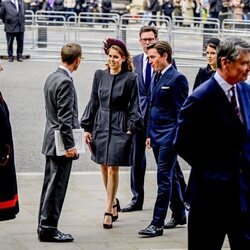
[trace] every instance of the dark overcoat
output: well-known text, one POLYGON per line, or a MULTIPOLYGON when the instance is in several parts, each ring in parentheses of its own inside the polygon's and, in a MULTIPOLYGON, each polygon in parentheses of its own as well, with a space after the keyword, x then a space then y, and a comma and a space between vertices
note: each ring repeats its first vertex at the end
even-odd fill
POLYGON ((133 132, 142 127, 142 121, 139 100, 137 81, 137 77, 135 73, 131 72, 121 72, 117 75, 111 75, 108 70, 97 70, 94 77, 90 101, 86 107, 81 119, 81 126, 86 131, 92 133, 93 143, 93 147, 92 160, 99 164, 114 166, 127 166, 131 165, 131 157, 132 135, 127 133, 128 128, 133 132))
POLYGON ((177 136, 175 141, 175 145, 178 153, 184 160, 190 164, 191 170, 188 187, 189 200, 190 204, 188 234, 190 249, 202 249, 195 244, 201 242, 200 245, 204 244, 204 237, 209 234, 209 243, 206 249, 220 249, 213 247, 208 247, 214 242, 218 242, 222 244, 226 233, 228 235, 230 243, 238 239, 235 236, 235 230, 239 230, 236 233, 242 232, 241 238, 247 239, 248 247, 240 247, 231 249, 250 249, 250 166, 250 86, 245 83, 238 83, 237 88, 238 98, 241 110, 242 118, 243 122, 237 117, 234 110, 225 93, 219 85, 213 75, 209 80, 202 84, 188 97, 183 106, 179 118, 177 136), (213 225, 216 220, 216 227, 213 225))
POLYGON ((15 169, 14 156, 14 152, 12 136, 11 125, 9 119, 9 111, 7 105, 4 100, 0 91, 0 221, 14 219, 19 210, 18 198, 16 176, 15 169))

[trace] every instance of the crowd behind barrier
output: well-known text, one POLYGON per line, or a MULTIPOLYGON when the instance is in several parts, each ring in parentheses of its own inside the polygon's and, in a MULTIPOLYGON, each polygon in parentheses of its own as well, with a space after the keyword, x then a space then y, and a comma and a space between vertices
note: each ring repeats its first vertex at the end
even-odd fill
MULTIPOLYGON (((130 50, 132 55, 137 54, 140 50, 138 43, 138 31, 142 25, 147 25, 149 21, 148 17, 146 18, 142 15, 133 16, 129 14, 121 16, 117 14, 108 14, 85 12, 78 13, 63 11, 46 11, 42 10, 34 12, 28 9, 25 16, 25 23, 26 29, 25 33, 24 52, 29 53, 42 50, 42 56, 45 56, 44 52, 58 52, 63 44, 70 42, 76 42, 82 45, 84 53, 91 55, 85 59, 94 58, 98 61, 98 55, 103 60, 102 43, 105 38, 110 37, 118 38, 124 41, 130 50)), ((163 18, 158 15, 156 16, 151 16, 156 22, 161 37, 170 42, 174 52, 174 57, 195 58, 202 58, 205 44, 208 39, 212 37, 216 37, 221 39, 230 36, 235 36, 244 37, 244 39, 250 39, 250 20, 241 20, 228 18, 208 18, 205 20, 201 17, 186 18, 183 26, 183 19, 177 16, 172 18, 166 17, 163 18)), ((0 51, 4 51, 6 47, 5 35, 0 35, 0 51)), ((0 33, 4 34, 4 25, 0 22, 0 33)))

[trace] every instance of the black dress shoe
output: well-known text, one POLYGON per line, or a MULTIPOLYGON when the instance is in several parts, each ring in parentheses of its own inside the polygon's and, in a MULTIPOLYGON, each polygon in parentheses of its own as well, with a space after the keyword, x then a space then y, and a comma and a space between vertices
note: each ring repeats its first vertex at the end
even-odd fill
POLYGON ((186 216, 182 217, 184 218, 179 219, 171 218, 171 220, 164 225, 164 228, 167 229, 175 228, 177 225, 185 225, 187 222, 186 216))
POLYGON ((74 239, 71 234, 65 234, 56 229, 54 230, 45 230, 41 229, 39 230, 38 231, 38 239, 42 242, 72 242, 74 239))
POLYGON ((17 61, 22 62, 23 62, 23 58, 21 57, 17 57, 17 61))
POLYGON ((135 204, 131 203, 130 202, 127 206, 121 209, 121 212, 128 212, 137 211, 141 211, 142 210, 142 206, 139 206, 135 204))
POLYGON ((154 225, 149 225, 148 227, 144 229, 139 231, 138 234, 150 237, 154 237, 163 235, 163 227, 159 228, 154 225))
POLYGON ((8 60, 9 62, 13 62, 14 61, 14 57, 9 57, 8 60))

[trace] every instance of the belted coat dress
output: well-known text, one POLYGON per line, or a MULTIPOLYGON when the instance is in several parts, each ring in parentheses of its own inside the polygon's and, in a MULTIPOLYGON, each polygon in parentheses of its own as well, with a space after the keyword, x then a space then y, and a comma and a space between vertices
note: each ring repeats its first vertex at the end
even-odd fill
POLYGON ((95 73, 93 83, 91 96, 83 114, 81 120, 81 126, 86 131, 92 133, 93 142, 92 145, 92 160, 99 164, 113 166, 130 166, 132 158, 132 141, 133 133, 142 128, 143 124, 139 102, 137 75, 132 72, 128 72, 121 71, 119 74, 115 75, 110 74, 109 70, 97 70, 95 73), (132 131, 132 134, 127 134, 128 129, 132 131))

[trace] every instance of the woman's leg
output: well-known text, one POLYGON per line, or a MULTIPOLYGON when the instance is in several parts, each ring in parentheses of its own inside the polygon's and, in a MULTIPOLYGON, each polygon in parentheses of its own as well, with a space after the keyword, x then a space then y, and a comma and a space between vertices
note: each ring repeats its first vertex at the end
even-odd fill
MULTIPOLYGON (((117 166, 101 166, 101 170, 105 187, 106 188, 107 196, 106 213, 112 213, 113 215, 113 206, 117 191, 118 187, 119 179, 119 167, 117 166)), ((111 224, 112 222, 112 218, 109 216, 105 216, 104 221, 105 224, 111 224)))

